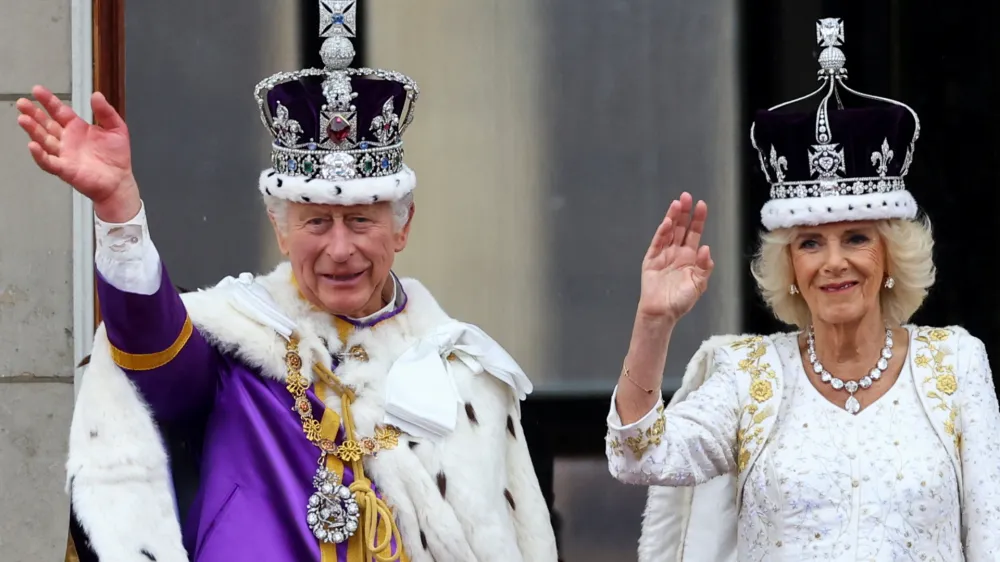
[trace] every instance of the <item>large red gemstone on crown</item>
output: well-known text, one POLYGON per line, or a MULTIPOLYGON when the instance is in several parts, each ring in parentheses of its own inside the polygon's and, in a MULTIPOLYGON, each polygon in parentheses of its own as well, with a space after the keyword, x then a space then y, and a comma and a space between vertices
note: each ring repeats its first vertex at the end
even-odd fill
POLYGON ((329 138, 338 144, 344 141, 349 136, 351 128, 350 123, 342 117, 338 115, 333 117, 328 124, 327 130, 329 138))

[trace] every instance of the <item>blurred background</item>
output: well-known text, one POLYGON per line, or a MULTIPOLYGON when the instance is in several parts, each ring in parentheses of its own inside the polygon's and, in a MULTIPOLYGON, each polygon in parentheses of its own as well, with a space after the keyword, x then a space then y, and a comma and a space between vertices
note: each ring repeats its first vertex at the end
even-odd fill
MULTIPOLYGON (((936 227, 938 282, 915 323, 963 325, 984 341, 995 362, 1000 355, 1000 301, 991 269, 997 251, 998 117, 995 73, 1000 47, 991 39, 992 21, 971 16, 972 2, 757 0, 360 0, 356 65, 398 70, 415 78, 421 90, 414 123, 406 134, 406 160, 418 175, 417 208, 410 245, 397 261, 397 273, 422 279, 451 315, 479 325, 506 347, 532 377, 537 389, 524 405, 524 422, 543 487, 552 502, 563 562, 634 561, 646 489, 618 484, 607 474, 603 440, 608 403, 629 339, 643 253, 669 202, 685 190, 709 203, 709 243, 717 265, 710 289, 674 336, 664 384, 667 397, 678 386, 687 358, 712 333, 784 331, 758 300, 747 266, 759 231, 759 210, 767 194, 748 137, 753 113, 815 89, 817 18, 838 17, 845 21, 847 66, 852 88, 905 101, 920 114, 922 129, 908 183, 936 227)), ((259 170, 269 165, 269 136, 260 123, 252 89, 259 80, 277 71, 320 65, 316 0, 175 0, 168 2, 126 2, 126 100, 135 161, 153 237, 175 283, 187 288, 206 286, 242 271, 267 272, 279 259, 256 186, 259 170)), ((0 222, 0 384, 0 426, 0 505, 24 506, 43 544, 24 548, 21 523, 0 520, 0 560, 43 560, 25 555, 65 540, 66 510, 60 493, 67 412, 49 417, 48 426, 28 423, 56 399, 27 382, 56 382, 59 403, 71 408, 65 388, 72 377, 71 353, 63 353, 65 337, 69 240, 62 226, 43 225, 48 234, 25 242, 47 209, 69 210, 69 196, 55 188, 26 202, 34 211, 0 222), (31 507, 30 493, 44 489, 43 508, 31 507), (43 474, 33 489, 13 484, 43 474), (30 447, 45 442, 42 457, 30 447)), ((45 63, 8 85, 1 76, 0 163, 15 162, 23 179, 38 182, 14 122, 13 101, 46 76, 45 63)), ((21 194, 21 182, 3 181, 0 192, 8 202, 21 194)), ((57 17, 68 18, 68 0, 43 0, 57 17)), ((36 10, 7 0, 0 0, 0 13, 36 10)), ((24 63, 0 53, 0 70, 24 63)))

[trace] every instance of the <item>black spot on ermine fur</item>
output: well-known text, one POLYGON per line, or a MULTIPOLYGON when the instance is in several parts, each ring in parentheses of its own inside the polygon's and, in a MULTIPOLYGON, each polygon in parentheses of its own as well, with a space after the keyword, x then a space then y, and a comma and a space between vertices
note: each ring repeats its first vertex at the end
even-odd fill
POLYGON ((504 488, 504 496, 506 499, 512 510, 516 510, 516 505, 511 493, 508 489, 504 488))

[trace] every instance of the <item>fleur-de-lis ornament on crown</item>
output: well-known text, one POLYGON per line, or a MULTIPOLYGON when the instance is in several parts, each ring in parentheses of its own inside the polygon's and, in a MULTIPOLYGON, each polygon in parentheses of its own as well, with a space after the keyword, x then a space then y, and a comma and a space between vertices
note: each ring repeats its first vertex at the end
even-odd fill
POLYGON ((871 158, 872 164, 877 167, 877 171, 880 177, 885 178, 887 173, 889 162, 893 159, 894 154, 889 145, 887 139, 884 139, 879 152, 872 153, 871 158))
POLYGON ((783 182, 784 178, 784 173, 787 168, 787 158, 783 156, 778 156, 775 148, 772 144, 771 148, 769 162, 779 183, 783 182))

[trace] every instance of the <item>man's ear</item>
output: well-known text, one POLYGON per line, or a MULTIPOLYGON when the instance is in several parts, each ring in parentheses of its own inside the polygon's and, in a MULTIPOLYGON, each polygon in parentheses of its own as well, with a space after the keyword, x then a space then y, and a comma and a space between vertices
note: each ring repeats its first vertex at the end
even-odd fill
POLYGON ((271 211, 268 211, 268 217, 274 231, 279 249, 282 254, 287 257, 288 255, 287 243, 284 228, 279 224, 277 219, 271 211))
POLYGON ((396 239, 395 252, 401 252, 406 246, 408 242, 408 237, 414 214, 415 214, 415 203, 411 203, 410 206, 406 224, 403 227, 397 234, 396 239))

